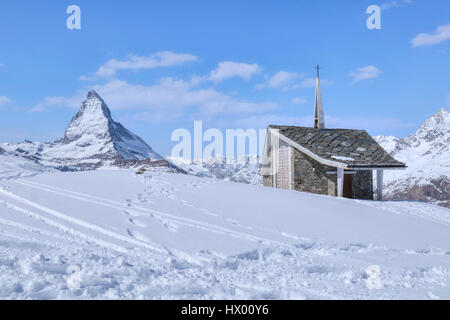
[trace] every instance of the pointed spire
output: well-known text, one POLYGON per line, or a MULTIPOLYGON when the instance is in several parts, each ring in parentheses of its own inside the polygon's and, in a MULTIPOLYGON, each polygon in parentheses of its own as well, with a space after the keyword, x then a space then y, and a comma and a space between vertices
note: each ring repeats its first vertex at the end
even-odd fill
POLYGON ((317 70, 316 86, 315 101, 314 122, 314 128, 317 129, 324 129, 325 127, 324 112, 323 110, 322 97, 320 85, 320 75, 319 73, 320 67, 318 64, 316 68, 317 70))

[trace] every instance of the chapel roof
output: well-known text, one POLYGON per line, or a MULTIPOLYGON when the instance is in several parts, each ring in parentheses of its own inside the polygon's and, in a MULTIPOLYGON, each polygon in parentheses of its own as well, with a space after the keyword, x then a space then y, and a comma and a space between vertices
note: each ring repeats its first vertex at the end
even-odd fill
POLYGON ((406 167, 405 163, 398 161, 391 156, 364 130, 342 129, 316 129, 309 127, 283 126, 272 125, 268 127, 279 131, 280 134, 300 145, 321 158, 328 160, 347 164, 349 168, 363 168, 367 167, 374 168, 402 168, 406 167))

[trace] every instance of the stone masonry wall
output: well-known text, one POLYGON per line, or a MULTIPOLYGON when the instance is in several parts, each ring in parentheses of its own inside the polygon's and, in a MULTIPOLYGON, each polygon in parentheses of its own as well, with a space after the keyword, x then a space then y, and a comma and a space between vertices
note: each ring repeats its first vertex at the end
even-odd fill
POLYGON ((357 199, 374 200, 373 179, 373 171, 371 170, 364 171, 358 171, 353 177, 353 190, 354 198, 357 199))
POLYGON ((272 176, 264 175, 263 178, 263 185, 267 187, 273 187, 273 178, 272 176))
POLYGON ((337 175, 327 175, 327 171, 337 170, 335 168, 323 165, 310 157, 295 149, 293 149, 293 168, 295 168, 293 183, 295 190, 313 193, 336 196, 336 185, 337 175))

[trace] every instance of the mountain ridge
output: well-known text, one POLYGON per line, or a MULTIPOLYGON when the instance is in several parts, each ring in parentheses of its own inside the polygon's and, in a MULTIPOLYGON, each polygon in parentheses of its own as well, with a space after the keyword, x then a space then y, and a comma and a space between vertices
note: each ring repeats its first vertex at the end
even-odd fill
POLYGON ((384 197, 389 200, 417 200, 435 203, 442 206, 450 208, 450 114, 445 108, 441 108, 438 112, 424 122, 416 132, 405 138, 398 138, 391 136, 377 136, 373 138, 384 147, 387 152, 401 161, 406 162, 408 167, 405 171, 393 172, 386 171, 385 176, 385 186, 384 197))

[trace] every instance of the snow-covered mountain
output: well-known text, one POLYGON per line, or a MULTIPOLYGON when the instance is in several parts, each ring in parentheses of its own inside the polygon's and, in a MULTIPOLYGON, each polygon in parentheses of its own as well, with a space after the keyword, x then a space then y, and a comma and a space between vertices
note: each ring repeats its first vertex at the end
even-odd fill
POLYGON ((227 160, 223 155, 217 155, 205 160, 189 160, 181 158, 177 158, 169 157, 168 160, 187 173, 193 175, 201 177, 209 177, 226 180, 227 181, 258 185, 262 183, 262 178, 259 173, 260 167, 259 159, 255 156, 244 156, 227 160))
POLYGON ((1 144, 6 151, 32 160, 43 165, 65 170, 86 170, 109 166, 118 166, 122 167, 141 164, 152 165, 160 165, 169 166, 167 162, 139 137, 112 119, 110 111, 103 100, 95 91, 91 90, 82 104, 78 112, 73 118, 66 130, 64 137, 54 142, 43 143, 27 141, 17 144, 1 144))
POLYGON ((437 113, 423 123, 415 133, 406 138, 398 138, 391 136, 378 136, 374 138, 393 156, 397 159, 407 164, 407 170, 401 171, 387 171, 385 175, 385 198, 389 199, 406 200, 416 200, 432 202, 445 207, 450 207, 450 113, 445 109, 440 109, 437 113))

